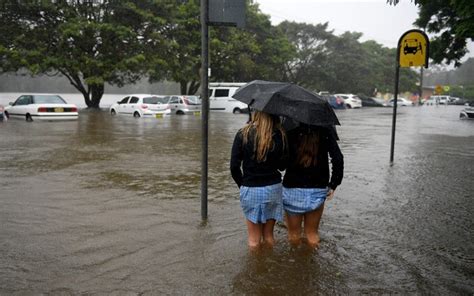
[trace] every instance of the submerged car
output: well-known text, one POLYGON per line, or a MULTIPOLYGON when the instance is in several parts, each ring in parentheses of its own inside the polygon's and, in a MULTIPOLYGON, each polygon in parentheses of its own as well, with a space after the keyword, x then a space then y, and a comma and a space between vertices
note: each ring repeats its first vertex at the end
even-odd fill
POLYGON ((114 104, 110 107, 109 111, 111 115, 130 115, 136 118, 143 117, 160 117, 171 114, 171 107, 168 103, 168 100, 163 96, 154 95, 150 94, 133 94, 125 97, 121 100, 114 104))
POLYGON ((346 109, 345 103, 344 100, 340 97, 334 95, 328 94, 322 94, 321 96, 330 104, 333 109, 346 109))
POLYGON ((9 118, 16 118, 25 119, 26 121, 41 120, 76 120, 78 117, 78 109, 76 105, 67 103, 61 96, 50 94, 36 94, 34 95, 21 95, 16 101, 5 108, 5 115, 9 118))
POLYGON ((472 102, 468 105, 470 106, 465 108, 466 109, 461 110, 460 115, 460 119, 474 119, 474 102, 472 102))
POLYGON ((359 96, 362 102, 362 106, 367 107, 385 107, 383 103, 376 98, 361 96, 359 96))
POLYGON ((169 105, 171 109, 171 114, 181 115, 190 114, 199 115, 201 110, 201 101, 199 96, 186 95, 172 95, 170 96, 165 96, 165 100, 169 105))
POLYGON ((352 108, 360 108, 362 107, 362 103, 361 99, 357 96, 352 94, 336 94, 334 95, 343 99, 347 108, 351 109, 352 108))
MULTIPOLYGON (((414 103, 411 101, 401 97, 399 98, 397 98, 397 106, 414 106, 414 103)), ((393 106, 394 104, 394 100, 393 98, 388 101, 387 106, 393 106)))

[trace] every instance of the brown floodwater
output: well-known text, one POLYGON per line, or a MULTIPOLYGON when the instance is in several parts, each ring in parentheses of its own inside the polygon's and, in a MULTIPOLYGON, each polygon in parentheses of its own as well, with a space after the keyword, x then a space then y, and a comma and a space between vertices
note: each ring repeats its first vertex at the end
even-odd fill
POLYGON ((209 124, 209 220, 203 224, 200 213, 200 192, 201 122, 199 117, 186 116, 157 119, 139 119, 124 117, 112 117, 105 112, 81 112, 79 120, 70 122, 29 122, 10 120, 0 125, 0 294, 104 294, 127 295, 142 294, 233 295, 402 294, 474 294, 474 193, 474 121, 459 121, 460 106, 438 107, 399 107, 394 166, 389 165, 391 109, 375 108, 336 111, 342 125, 338 128, 341 149, 345 157, 345 177, 333 200, 327 203, 320 228, 321 248, 317 251, 290 248, 286 240, 286 229, 276 226, 277 244, 272 252, 253 255, 247 251, 244 219, 239 205, 238 190, 228 172, 230 149, 235 133, 247 119, 246 115, 211 113, 209 124))

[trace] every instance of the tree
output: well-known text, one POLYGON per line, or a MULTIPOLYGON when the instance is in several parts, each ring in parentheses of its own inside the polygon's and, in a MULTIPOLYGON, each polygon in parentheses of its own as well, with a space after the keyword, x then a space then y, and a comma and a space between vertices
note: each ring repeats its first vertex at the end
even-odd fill
MULTIPOLYGON (((166 59, 167 63, 165 77, 180 84, 181 94, 195 94, 200 86, 200 77, 199 73, 201 65, 201 34, 200 11, 199 1, 195 0, 184 1, 175 4, 175 8, 167 15, 167 20, 169 27, 163 33, 165 37, 170 43, 166 59)), ((150 81, 156 81, 161 80, 163 75, 158 69, 161 65, 156 65, 158 71, 153 73, 150 77, 150 81)), ((160 59, 161 52, 157 52, 157 58, 160 59)))
POLYGON ((211 79, 215 81, 235 81, 239 82, 257 79, 272 80, 283 80, 285 71, 285 63, 292 58, 293 50, 285 35, 277 28, 271 25, 269 16, 261 13, 258 4, 249 3, 247 6, 246 19, 246 25, 244 29, 224 27, 213 27, 210 33, 210 63, 212 70, 212 75, 211 79))
POLYGON ((278 26, 284 33, 293 46, 295 51, 294 58, 286 62, 286 74, 289 81, 300 84, 313 89, 320 89, 324 87, 325 73, 324 64, 327 64, 327 60, 329 56, 329 52, 327 42, 334 37, 332 31, 328 31, 328 23, 314 25, 310 24, 284 21, 278 26))
MULTIPOLYGON (((209 49, 211 73, 210 79, 214 81, 249 81, 255 79, 282 80, 284 71, 284 65, 292 53, 290 44, 283 34, 276 28, 272 26, 269 17, 261 13, 257 4, 249 2, 247 7, 245 28, 221 27, 210 27, 209 34, 209 49)), ((163 33, 170 42, 169 51, 166 58, 167 64, 167 78, 180 84, 182 94, 194 94, 200 86, 201 42, 199 0, 188 0, 176 5, 174 10, 167 17, 167 22, 171 25, 163 33)), ((159 80, 161 75, 156 76, 152 75, 151 80, 159 80)))
MULTIPOLYGON (((98 108, 104 91, 104 83, 108 83, 121 86, 127 83, 133 83, 148 72, 150 65, 166 65, 164 57, 169 44, 160 32, 166 29, 167 24, 164 18, 172 7, 164 1, 122 1, 116 0, 104 1, 16 1, 3 1, 0 7, 0 67, 1 71, 15 71, 21 68, 26 68, 33 74, 64 75, 76 89, 83 94, 86 105, 91 108, 98 108)), ((158 77, 158 71, 153 74, 158 77)))
MULTIPOLYGON (((453 61, 456 67, 461 65, 460 60, 467 52, 466 41, 470 39, 472 41, 474 37, 474 2, 471 0, 413 0, 419 7, 419 15, 414 24, 420 28, 426 29, 430 33, 435 34, 430 43, 430 56, 436 64, 445 61, 448 65, 453 61)), ((400 0, 387 0, 387 2, 396 5, 400 0)))

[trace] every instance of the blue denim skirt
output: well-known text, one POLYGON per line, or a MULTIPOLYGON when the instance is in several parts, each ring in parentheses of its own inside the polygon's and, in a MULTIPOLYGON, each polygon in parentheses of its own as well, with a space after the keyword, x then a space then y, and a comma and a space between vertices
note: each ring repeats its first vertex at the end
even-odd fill
POLYGON ((325 202, 328 190, 327 188, 289 188, 283 187, 283 203, 284 209, 288 214, 293 215, 302 214, 318 209, 325 202))
POLYGON ((261 223, 266 223, 267 220, 273 219, 277 221, 283 221, 282 187, 281 183, 260 187, 252 187, 240 186, 240 202, 245 218, 256 224, 261 223))

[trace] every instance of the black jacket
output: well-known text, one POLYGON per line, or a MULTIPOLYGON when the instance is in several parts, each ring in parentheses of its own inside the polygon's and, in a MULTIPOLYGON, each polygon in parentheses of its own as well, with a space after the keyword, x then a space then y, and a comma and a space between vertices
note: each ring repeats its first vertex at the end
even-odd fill
POLYGON ((289 153, 288 162, 283 182, 283 186, 290 188, 323 188, 328 187, 335 189, 341 183, 343 176, 344 163, 342 154, 336 140, 337 135, 334 132, 324 128, 320 128, 320 142, 318 150, 317 162, 316 166, 311 166, 306 168, 296 163, 296 155, 298 139, 304 132, 302 128, 297 128, 287 133, 288 139, 289 153), (328 153, 331 158, 332 169, 331 178, 329 176, 329 164, 328 153))
POLYGON ((278 130, 274 130, 273 135, 273 147, 268 151, 265 162, 257 162, 255 152, 253 136, 254 136, 255 130, 251 130, 249 134, 249 138, 245 146, 243 143, 243 135, 241 130, 239 130, 235 137, 232 148, 230 166, 231 173, 234 180, 239 187, 243 185, 249 187, 258 187, 281 183, 281 173, 277 170, 285 168, 285 160, 284 158, 286 154, 284 150, 283 139, 281 132, 278 130))

